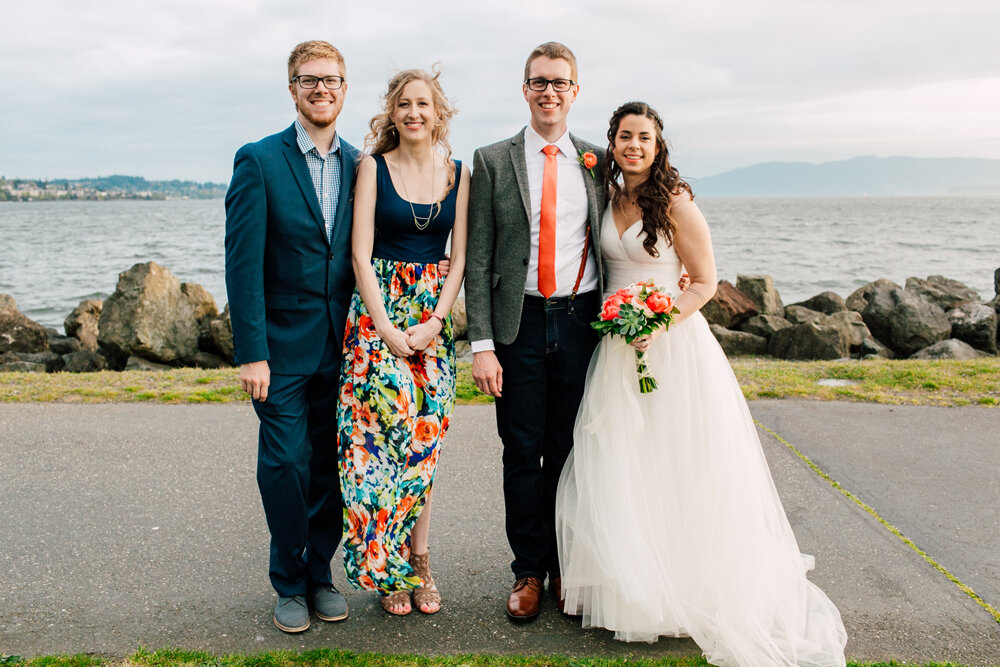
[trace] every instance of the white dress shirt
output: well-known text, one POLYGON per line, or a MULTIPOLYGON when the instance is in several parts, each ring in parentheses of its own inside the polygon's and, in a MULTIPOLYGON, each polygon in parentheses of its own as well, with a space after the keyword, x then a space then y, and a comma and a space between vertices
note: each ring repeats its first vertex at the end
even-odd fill
MULTIPOLYGON (((568 131, 553 143, 559 150, 557 157, 556 251, 555 264, 556 287, 553 297, 569 296, 573 290, 581 262, 588 220, 588 200, 584 179, 592 177, 579 163, 579 157, 568 131)), ((525 130, 524 142, 531 211, 530 229, 531 243, 525 293, 536 296, 542 296, 538 289, 538 261, 542 189, 545 160, 544 147, 550 143, 544 139, 529 125, 525 130)), ((579 292, 596 290, 598 286, 596 261, 590 255, 580 285, 579 292)))
MULTIPOLYGON (((534 296, 542 296, 538 289, 538 262, 542 189, 545 160, 544 147, 552 143, 560 150, 557 156, 556 251, 555 264, 556 287, 553 297, 563 297, 572 294, 581 263, 588 222, 588 200, 584 178, 591 178, 590 172, 584 169, 579 162, 579 156, 567 130, 556 142, 547 142, 529 125, 525 128, 524 146, 529 188, 530 213, 530 251, 525 293, 534 296)), ((600 252, 599 248, 590 248, 578 292, 585 292, 599 289, 597 267, 593 252, 600 252)), ((472 352, 494 349, 493 340, 471 341, 472 352)))

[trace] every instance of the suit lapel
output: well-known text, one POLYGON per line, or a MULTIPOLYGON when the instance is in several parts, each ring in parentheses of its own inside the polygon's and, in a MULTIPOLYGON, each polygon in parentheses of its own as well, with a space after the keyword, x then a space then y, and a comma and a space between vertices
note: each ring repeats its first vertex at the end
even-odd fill
MULTIPOLYGON (((598 229, 600 222, 601 212, 599 208, 596 180, 596 170, 593 176, 581 163, 580 168, 583 172, 585 187, 587 193, 588 203, 588 211, 589 219, 592 229, 598 229)), ((589 150, 589 148, 571 133, 570 138, 579 155, 589 150)))
MULTIPOLYGON (((603 263, 600 249, 601 225, 603 218, 603 204, 605 197, 601 197, 598 191, 598 181, 597 177, 599 164, 594 167, 594 176, 580 163, 583 174, 588 201, 588 217, 591 233, 591 245, 597 264, 600 289, 603 293, 603 263)), ((591 149, 571 133, 570 138, 579 155, 591 149)))
POLYGON ((512 138, 509 148, 510 157, 514 168, 514 171, 525 212, 527 221, 530 223, 532 217, 531 212, 530 192, 524 148, 524 130, 523 130, 512 138))
POLYGON ((284 155, 312 216, 321 229, 323 239, 326 240, 326 229, 320 206, 306 161, 297 144, 294 125, 285 132, 285 144, 284 155))
POLYGON ((331 242, 331 246, 335 245, 340 238, 350 226, 352 221, 347 213, 353 210, 352 204, 353 188, 357 157, 357 152, 341 138, 339 155, 341 170, 341 183, 331 242))

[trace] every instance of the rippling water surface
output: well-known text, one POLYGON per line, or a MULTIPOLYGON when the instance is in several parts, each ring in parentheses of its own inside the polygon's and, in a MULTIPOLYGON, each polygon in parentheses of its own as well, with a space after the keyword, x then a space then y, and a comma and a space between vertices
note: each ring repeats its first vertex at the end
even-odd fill
POLYGON ((785 304, 802 300, 829 289, 845 297, 857 288, 877 278, 887 278, 902 285, 907 277, 939 274, 962 281, 988 300, 994 296, 994 271, 1000 267, 1000 197, 856 198, 698 198, 712 230, 719 276, 734 282, 737 274, 760 273, 771 274, 785 304))
MULTIPOLYGON (((902 284, 908 276, 943 275, 963 281, 987 299, 993 296, 993 273, 1000 265, 1000 197, 961 198, 697 198, 711 226, 720 278, 735 282, 737 274, 770 273, 785 303, 801 300, 828 289, 844 296, 874 278, 885 277, 902 284)), ((0 292, 14 295, 23 313, 46 325, 61 329, 63 319, 83 298, 104 298, 114 291, 118 273, 149 259, 168 267, 180 280, 201 283, 214 295, 221 309, 225 302, 223 237, 225 212, 222 200, 176 201, 42 202, 0 204, 0 292)))

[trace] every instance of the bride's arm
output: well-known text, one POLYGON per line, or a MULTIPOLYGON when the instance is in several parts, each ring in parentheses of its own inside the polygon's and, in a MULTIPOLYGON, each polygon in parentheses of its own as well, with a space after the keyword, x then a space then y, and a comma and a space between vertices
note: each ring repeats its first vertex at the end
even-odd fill
POLYGON ((683 193, 671 203, 670 215, 676 227, 673 242, 677 254, 690 277, 691 284, 674 302, 680 313, 675 316, 675 322, 682 321, 701 308, 715 294, 717 283, 716 269, 710 234, 706 220, 688 193, 683 193))
MULTIPOLYGON (((680 322, 699 310, 715 294, 717 283, 716 270, 709 229, 706 221, 689 193, 684 192, 679 196, 672 198, 670 211, 671 219, 675 225, 673 240, 674 249, 690 277, 690 285, 675 299, 674 304, 679 312, 674 317, 674 322, 680 322)), ((636 339, 630 344, 638 350, 645 351, 654 340, 666 330, 659 328, 649 334, 636 339)))

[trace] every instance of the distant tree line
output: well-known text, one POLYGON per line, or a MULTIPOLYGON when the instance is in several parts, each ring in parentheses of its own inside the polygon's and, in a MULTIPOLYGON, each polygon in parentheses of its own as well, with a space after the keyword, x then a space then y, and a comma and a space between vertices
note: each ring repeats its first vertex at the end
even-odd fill
POLYGON ((227 188, 227 184, 181 180, 148 180, 139 176, 111 175, 91 178, 42 180, 16 178, 12 179, 0 178, 0 201, 71 199, 176 199, 180 198, 203 199, 223 197, 227 188))

